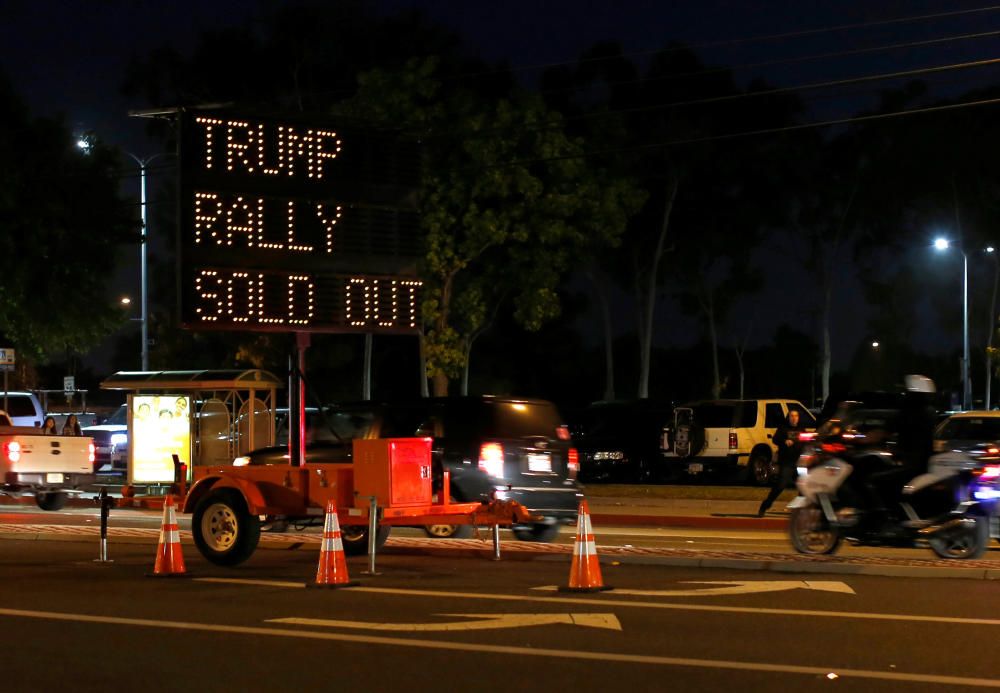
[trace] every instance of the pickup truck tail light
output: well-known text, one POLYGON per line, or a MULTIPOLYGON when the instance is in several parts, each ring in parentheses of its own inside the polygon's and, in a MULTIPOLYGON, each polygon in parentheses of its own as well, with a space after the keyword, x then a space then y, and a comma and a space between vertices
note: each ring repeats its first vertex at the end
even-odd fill
POLYGON ((569 479, 576 479, 579 471, 579 457, 577 449, 571 447, 568 451, 568 459, 567 463, 568 475, 569 479))
POLYGON ((19 441, 9 441, 3 443, 3 451, 4 455, 11 464, 19 462, 21 455, 21 447, 19 441))
POLYGON ((1000 479, 1000 465, 988 465, 981 469, 974 472, 974 474, 978 476, 981 481, 995 481, 1000 479))
POLYGON ((92 464, 94 464, 96 460, 96 450, 95 445, 92 440, 88 444, 88 461, 92 464))
POLYGON ((478 467, 488 475, 497 478, 503 478, 504 464, 504 454, 503 447, 500 443, 494 442, 488 442, 481 445, 478 467))
POLYGON ((739 446, 738 435, 736 431, 729 431, 729 449, 732 450, 738 449, 739 446))

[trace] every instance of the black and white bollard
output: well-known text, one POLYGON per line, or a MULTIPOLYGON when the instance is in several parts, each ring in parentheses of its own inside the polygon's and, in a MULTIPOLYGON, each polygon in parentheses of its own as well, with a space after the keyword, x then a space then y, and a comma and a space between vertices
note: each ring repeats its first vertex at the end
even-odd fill
POLYGON ((107 536, 108 522, 111 508, 114 502, 113 498, 108 495, 106 488, 102 488, 99 497, 101 512, 99 558, 94 560, 95 563, 109 564, 114 562, 108 558, 107 536))

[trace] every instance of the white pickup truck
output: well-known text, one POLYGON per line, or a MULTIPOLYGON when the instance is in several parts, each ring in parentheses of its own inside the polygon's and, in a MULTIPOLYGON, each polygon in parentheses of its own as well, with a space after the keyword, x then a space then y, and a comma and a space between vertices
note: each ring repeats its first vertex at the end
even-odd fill
POLYGON ((11 419, 0 409, 0 491, 11 495, 34 494, 38 506, 44 510, 58 510, 66 504, 69 494, 81 492, 83 487, 94 482, 95 447, 91 438, 83 436, 44 435, 39 428, 11 425, 11 419))

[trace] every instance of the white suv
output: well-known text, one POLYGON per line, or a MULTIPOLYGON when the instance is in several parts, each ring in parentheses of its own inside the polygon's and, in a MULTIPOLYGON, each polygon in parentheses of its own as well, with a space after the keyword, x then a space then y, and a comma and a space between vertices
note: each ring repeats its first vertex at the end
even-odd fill
POLYGON ((752 400, 714 400, 694 402, 675 408, 673 423, 664 428, 661 443, 661 456, 668 477, 686 474, 720 473, 760 485, 768 485, 775 471, 776 448, 770 441, 778 425, 785 420, 790 410, 799 411, 801 424, 806 430, 815 429, 815 419, 801 402, 785 399, 756 399, 752 400))

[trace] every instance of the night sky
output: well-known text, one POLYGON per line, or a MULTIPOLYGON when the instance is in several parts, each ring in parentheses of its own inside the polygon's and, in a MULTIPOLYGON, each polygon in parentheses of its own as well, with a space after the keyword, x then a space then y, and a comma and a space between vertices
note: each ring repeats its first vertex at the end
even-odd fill
MULTIPOLYGON (((695 45, 706 62, 731 66, 778 61, 782 64, 739 69, 735 74, 742 82, 760 76, 777 85, 792 85, 996 57, 1000 52, 998 37, 946 42, 935 46, 788 63, 793 57, 965 34, 1000 30, 1000 11, 995 10, 902 23, 883 23, 890 19, 985 8, 985 0, 864 1, 852 0, 797 1, 789 0, 608 1, 586 0, 380 0, 370 5, 383 14, 414 7, 462 35, 467 51, 491 61, 507 61, 526 85, 533 85, 543 64, 570 63, 597 40, 617 40, 641 62, 643 54, 676 40, 695 45), (868 25, 820 33, 809 30, 857 24, 868 25), (766 40, 744 40, 784 34, 797 34, 766 40)), ((61 115, 78 131, 89 131, 142 157, 157 153, 161 145, 144 137, 142 123, 125 116, 128 110, 150 106, 125 99, 120 89, 129 59, 166 43, 189 53, 204 29, 242 24, 254 20, 258 2, 221 0, 186 1, 120 0, 81 1, 7 0, 0 7, 0 62, 34 115, 61 115)), ((745 332, 752 313, 757 318, 751 343, 768 342, 778 322, 785 321, 814 334, 808 274, 800 270, 773 281, 761 295, 748 299, 767 310, 734 310, 733 334, 745 332)), ((809 120, 845 117, 873 104, 877 89, 902 84, 898 81, 805 93, 809 120)), ((990 67, 926 79, 936 94, 945 97, 1000 81, 1000 68, 990 67)), ((834 345, 835 365, 842 368, 863 333, 863 314, 844 318, 834 345)), ((666 326, 658 337, 660 344, 687 345, 697 340, 698 332, 666 326)), ((117 281, 124 292, 136 294, 138 269, 126 262, 117 281)), ((961 336, 928 335, 920 348, 954 349, 961 336)), ((844 269, 845 301, 861 300, 849 267, 844 269)), ((954 262, 956 305, 960 301, 959 265, 954 262)), ((761 248, 759 260, 776 250, 761 248)))

